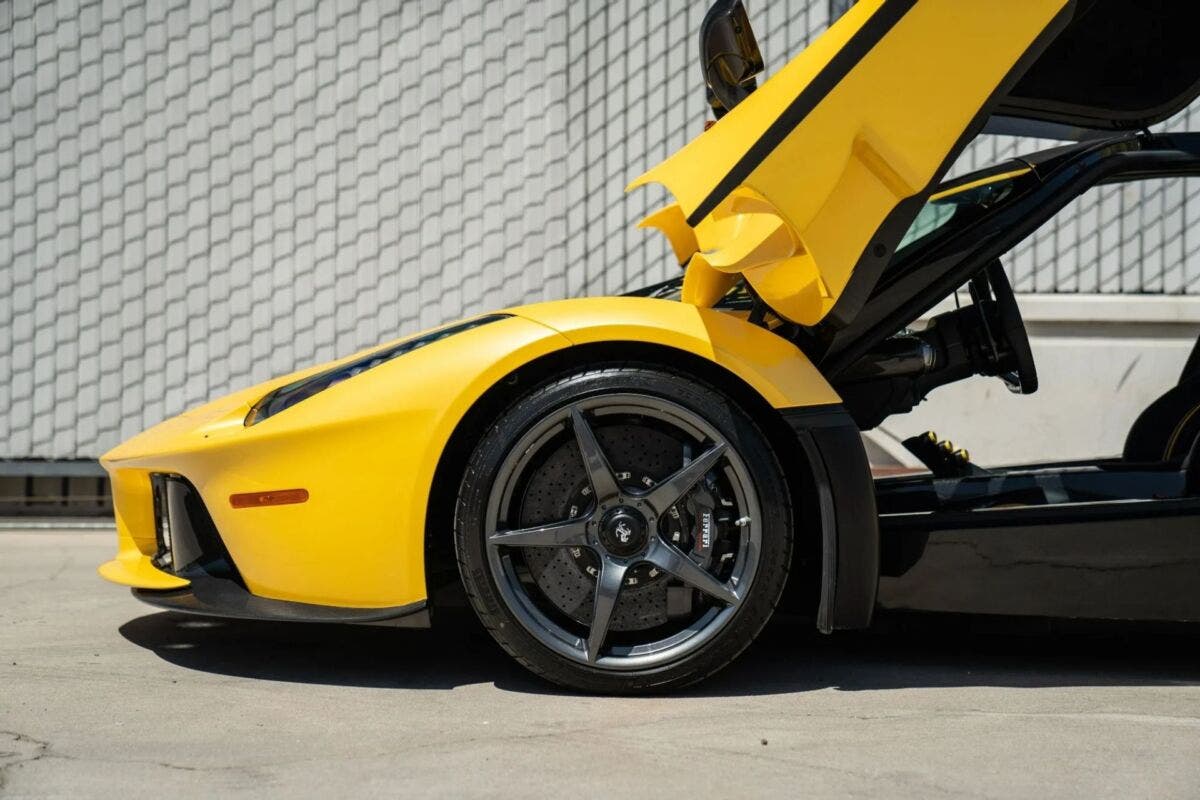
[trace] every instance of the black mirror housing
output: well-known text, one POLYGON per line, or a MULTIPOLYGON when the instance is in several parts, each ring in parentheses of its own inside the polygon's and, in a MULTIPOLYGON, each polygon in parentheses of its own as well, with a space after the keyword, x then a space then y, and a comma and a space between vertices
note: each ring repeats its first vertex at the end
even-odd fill
POLYGON ((700 32, 701 63, 706 85, 706 96, 716 118, 720 118, 756 89, 756 76, 764 70, 764 62, 749 21, 749 17, 741 0, 718 0, 709 9, 702 22, 700 32))

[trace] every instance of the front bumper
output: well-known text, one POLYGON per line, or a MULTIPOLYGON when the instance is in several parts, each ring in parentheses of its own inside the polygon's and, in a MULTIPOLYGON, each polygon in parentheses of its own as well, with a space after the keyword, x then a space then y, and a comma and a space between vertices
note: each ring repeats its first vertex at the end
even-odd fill
POLYGON ((152 475, 179 475, 194 491, 241 586, 253 598, 374 613, 407 608, 426 600, 425 569, 426 511, 436 469, 444 449, 457 424, 482 393, 519 364, 561 348, 567 340, 544 325, 514 317, 459 333, 362 372, 252 426, 243 424, 252 405, 270 391, 306 373, 286 376, 220 399, 154 427, 118 446, 101 459, 112 480, 118 540, 118 557, 99 568, 102 577, 136 589, 158 592, 189 588, 198 598, 184 604, 205 605, 212 597, 200 594, 193 573, 154 564, 160 550, 152 475), (305 489, 306 500, 294 504, 253 507, 234 506, 233 495, 305 489))
POLYGON ((346 608, 256 597, 248 591, 199 494, 187 480, 177 475, 153 473, 150 478, 155 527, 155 552, 153 556, 128 553, 100 567, 101 575, 133 587, 134 596, 150 604, 179 612, 223 617, 283 621, 392 624, 405 627, 427 627, 429 619, 425 601, 419 601, 402 606, 378 608, 346 608))

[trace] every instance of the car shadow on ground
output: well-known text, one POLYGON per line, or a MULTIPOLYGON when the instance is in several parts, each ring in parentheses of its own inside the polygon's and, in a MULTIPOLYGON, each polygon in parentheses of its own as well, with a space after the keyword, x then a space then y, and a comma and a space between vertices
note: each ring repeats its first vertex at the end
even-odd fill
MULTIPOLYGON (((822 636, 800 619, 775 620, 736 664, 683 694, 698 696, 731 696, 793 693, 828 688, 849 691, 920 687, 979 687, 1116 686, 1200 684, 1200 662, 1194 656, 1200 644, 1200 626, 1154 626, 1107 623, 1086 625, 931 616, 892 616, 881 619, 874 630, 822 636)), ((434 630, 406 630, 383 627, 221 620, 161 611, 134 619, 119 628, 122 637, 173 664, 204 672, 255 679, 333 685, 393 688, 444 689, 487 681, 506 691, 559 694, 560 690, 532 676, 503 653, 470 616, 443 615, 434 630)))

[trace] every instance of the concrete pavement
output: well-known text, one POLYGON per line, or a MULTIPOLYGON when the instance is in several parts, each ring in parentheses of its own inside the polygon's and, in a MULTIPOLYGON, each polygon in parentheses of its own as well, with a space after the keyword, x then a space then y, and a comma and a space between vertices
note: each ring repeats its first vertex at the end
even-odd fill
POLYGON ((112 533, 0 531, 0 794, 6 797, 91 796, 153 797, 350 795, 478 797, 502 796, 887 797, 1195 797, 1200 795, 1200 672, 1195 635, 1124 629, 1062 636, 963 633, 958 625, 922 626, 919 634, 877 633, 820 636, 796 624, 778 623, 732 668, 693 690, 669 697, 626 698, 583 697, 556 691, 514 666, 468 619, 434 631, 212 621, 156 611, 96 577, 94 567, 113 551, 112 533))

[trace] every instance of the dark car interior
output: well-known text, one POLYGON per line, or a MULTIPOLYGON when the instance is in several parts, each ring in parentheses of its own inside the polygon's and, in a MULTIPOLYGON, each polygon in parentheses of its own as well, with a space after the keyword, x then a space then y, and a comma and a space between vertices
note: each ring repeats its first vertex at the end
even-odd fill
MULTIPOLYGON (((930 470, 928 475, 877 480, 878 505, 881 515, 1060 506, 1084 503, 1181 499, 1200 495, 1200 336, 1177 382, 1142 411, 1128 431, 1121 456, 1085 461, 985 469, 970 462, 965 452, 948 445, 931 432, 905 441, 906 448, 930 470)), ((915 333, 908 331, 884 339, 836 375, 835 384, 862 428, 869 429, 893 413, 906 411, 939 386, 974 375, 999 375, 1012 392, 1029 393, 1037 389, 1036 368, 1019 310, 998 258, 970 278, 967 285, 970 303, 932 318, 927 327, 915 333)), ((1193 135, 1170 138, 1140 137, 1137 151, 1120 149, 1100 158, 1100 163, 1122 163, 1132 154, 1141 157, 1136 171, 1106 173, 1100 182, 1113 183, 1157 176, 1193 174, 1197 160, 1193 135)), ((1069 164, 1055 164, 1062 152, 1048 160, 1034 156, 1029 163, 1040 164, 1025 180, 1044 185, 1053 181, 1069 164)), ((919 260, 895 269, 911 280, 922 273, 919 260)), ((1004 210, 976 209, 970 226, 987 225, 987 214, 1004 210)), ((1021 194, 1040 194, 1036 187, 1012 193, 1011 203, 1020 203, 1021 194)))
MULTIPOLYGON (((1176 382, 1142 411, 1128 430, 1121 455, 1076 461, 986 468, 972 463, 968 455, 929 432, 903 442, 929 472, 875 480, 881 547, 880 608, 1062 617, 1083 616, 1135 619, 1189 619, 1195 616, 1194 565, 1200 562, 1200 533, 1195 522, 1200 509, 1200 336, 1176 382)), ((1013 300, 998 259, 1081 191, 1096 184, 1195 174, 1198 163, 1196 136, 1141 136, 1132 140, 1074 146, 1035 166, 1028 185, 991 213, 1029 213, 1019 232, 990 243, 987 214, 975 220, 975 254, 950 231, 944 244, 931 244, 924 260, 898 265, 891 286, 881 286, 876 296, 888 300, 876 309, 877 320, 893 319, 903 304, 896 287, 920 287, 923 270, 952 276, 979 256, 989 258, 967 281, 969 304, 932 318, 928 326, 915 334, 906 328, 866 348, 837 373, 835 384, 864 428, 911 407, 934 387, 975 374, 1000 376, 1012 391, 1023 392, 1037 380, 1029 343, 1013 300), (919 367, 910 357, 905 369, 884 370, 886 349, 914 345, 918 341, 933 350, 919 367)), ((910 305, 923 313, 931 298, 910 295, 910 305)))

